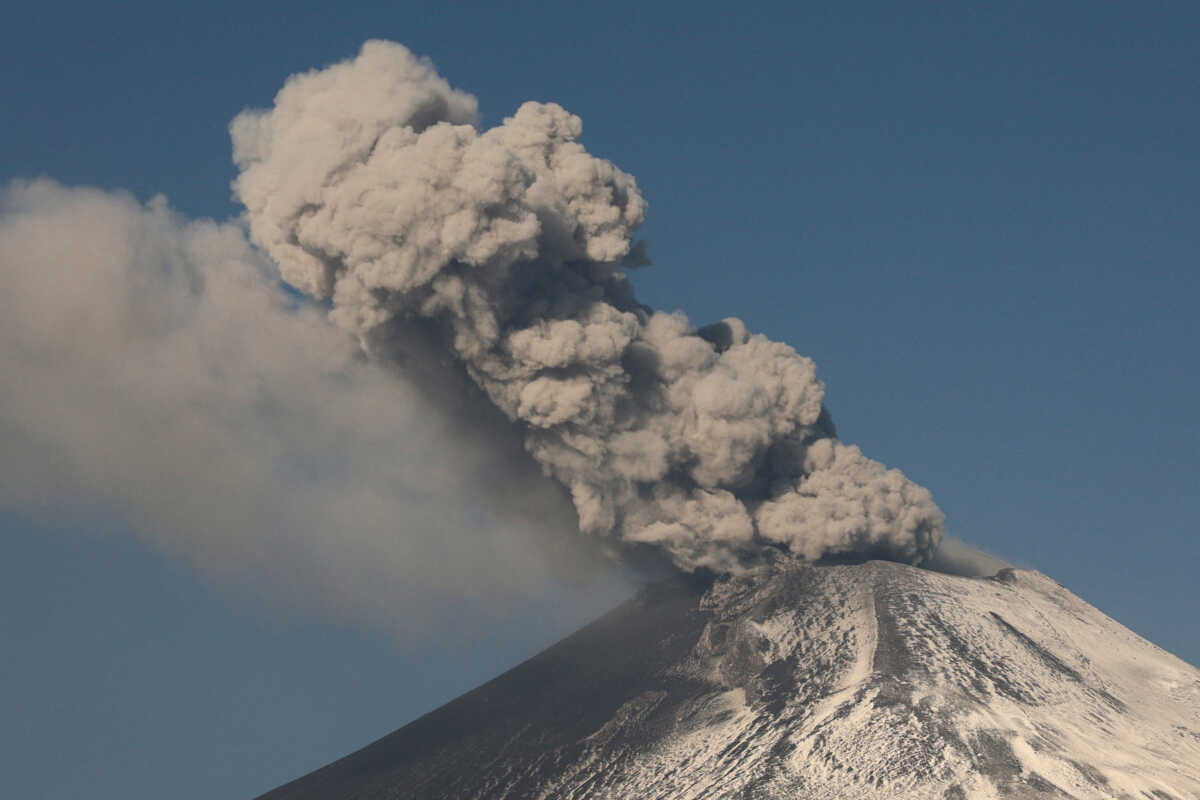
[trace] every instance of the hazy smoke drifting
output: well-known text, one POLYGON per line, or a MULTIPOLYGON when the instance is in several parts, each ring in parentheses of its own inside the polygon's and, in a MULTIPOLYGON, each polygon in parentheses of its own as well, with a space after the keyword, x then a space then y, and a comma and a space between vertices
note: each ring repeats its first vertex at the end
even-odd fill
POLYGON ((943 536, 941 544, 921 565, 928 569, 948 574, 970 577, 988 577, 996 575, 1000 570, 1015 566, 1007 561, 952 536, 943 536))
POLYGON ((468 607, 467 620, 543 602, 560 581, 592 567, 581 538, 563 535, 574 527, 574 512, 562 489, 542 477, 515 437, 459 435, 454 407, 434 409, 406 380, 363 359, 355 341, 331 326, 322 311, 296 302, 280 289, 273 264, 251 247, 239 226, 181 219, 159 198, 143 206, 129 196, 38 181, 0 188, 0 507, 46 516, 56 508, 114 513, 161 546, 276 602, 408 631, 468 607))
POLYGON ((334 322, 357 335, 369 353, 432 366, 451 358, 524 434, 525 446, 545 471, 569 489, 582 529, 589 534, 660 546, 681 568, 735 569, 767 544, 782 545, 808 559, 856 552, 915 562, 937 549, 944 519, 926 490, 835 440, 813 363, 786 345, 751 333, 735 318, 698 331, 683 315, 658 312, 637 303, 622 269, 642 259, 633 238, 647 208, 633 178, 580 146, 581 121, 555 104, 527 103, 495 129, 476 130, 476 103, 399 45, 369 41, 356 59, 289 79, 271 110, 242 113, 231 123, 235 159, 241 170, 234 189, 245 206, 253 239, 277 262, 285 280, 316 298, 332 300, 334 322))

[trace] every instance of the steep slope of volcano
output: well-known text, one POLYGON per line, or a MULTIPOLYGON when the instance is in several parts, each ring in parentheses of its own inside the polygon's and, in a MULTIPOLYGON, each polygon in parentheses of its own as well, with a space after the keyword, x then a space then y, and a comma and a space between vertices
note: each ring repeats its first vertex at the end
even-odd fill
POLYGON ((268 800, 422 798, 797 798, 819 800, 891 798, 1123 798, 1185 800, 1200 797, 1200 671, 1138 637, 1039 572, 1007 570, 990 579, 955 577, 888 562, 818 567, 783 560, 762 571, 705 585, 679 580, 649 588, 621 607, 511 671, 349 756, 265 795, 268 800))

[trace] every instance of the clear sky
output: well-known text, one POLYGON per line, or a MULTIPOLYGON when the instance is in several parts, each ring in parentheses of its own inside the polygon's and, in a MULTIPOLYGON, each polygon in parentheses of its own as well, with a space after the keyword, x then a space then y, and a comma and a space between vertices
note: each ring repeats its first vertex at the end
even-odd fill
MULTIPOLYGON (((895 4, 531 3, 218 3, 10 4, 0 15, 0 181, 49 175, 65 184, 127 189, 142 201, 161 193, 187 217, 232 218, 229 120, 246 106, 267 106, 287 75, 353 56, 366 38, 391 38, 430 58, 453 85, 477 95, 485 125, 495 124, 526 100, 556 101, 583 118, 587 149, 635 175, 651 206, 644 232, 655 264, 634 277, 642 300, 706 322, 733 315, 816 360, 841 437, 931 489, 956 537, 1053 577, 1130 628, 1194 664, 1199 663, 1200 379, 1198 375, 1200 73, 1194 60, 1200 15, 1194 3, 1010 3, 991 11, 951 2, 897 12, 895 4)), ((471 604, 411 635, 319 618, 237 580, 214 581, 185 558, 153 550, 116 510, 91 512, 65 494, 54 501, 70 514, 0 508, 0 746, 8 793, 27 798, 249 797, 356 748, 527 657, 619 599, 628 587, 617 581, 553 587, 544 599, 487 619, 471 604)))

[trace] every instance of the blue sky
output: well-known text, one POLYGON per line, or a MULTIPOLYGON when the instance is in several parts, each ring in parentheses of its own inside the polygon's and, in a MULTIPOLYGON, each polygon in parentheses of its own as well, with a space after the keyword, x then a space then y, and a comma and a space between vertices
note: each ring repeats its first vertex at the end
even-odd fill
MULTIPOLYGON (((930 4, 900 13, 890 4, 547 4, 396 3, 385 7, 258 3, 250 9, 218 2, 200 6, 59 4, 9 9, 0 14, 0 180, 48 175, 66 184, 128 189, 143 200, 162 192, 185 215, 231 218, 229 120, 246 106, 267 106, 287 75, 352 56, 366 38, 390 38, 432 58, 451 83, 478 96, 485 125, 497 123, 526 99, 556 101, 583 118, 586 147, 636 176, 651 208, 644 230, 655 265, 634 277, 642 300, 704 322, 732 315, 816 359, 841 436, 931 489, 959 538, 1046 573, 1134 630, 1193 663, 1200 662, 1197 522, 1200 518, 1200 379, 1197 368, 1200 231, 1197 200, 1200 73, 1193 62, 1200 15, 1192 4, 1008 4, 1002 11, 930 4)), ((234 582, 214 583, 185 559, 151 550, 116 513, 52 514, 0 508, 5 555, 0 583, 0 714, 21 723, 0 733, 12 793, 24 797, 250 796, 367 742, 535 652, 617 599, 619 587, 561 587, 545 604, 524 606, 479 632, 471 607, 411 638, 312 618, 234 582)))

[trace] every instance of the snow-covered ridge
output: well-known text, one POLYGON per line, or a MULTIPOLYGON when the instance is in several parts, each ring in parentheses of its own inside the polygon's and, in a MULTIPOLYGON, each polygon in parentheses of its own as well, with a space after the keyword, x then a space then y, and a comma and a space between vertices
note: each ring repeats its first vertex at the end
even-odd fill
POLYGON ((717 797, 752 787, 757 797, 886 798, 963 797, 1200 798, 1200 672, 1121 626, 1040 572, 1007 569, 993 579, 950 577, 882 561, 863 565, 791 569, 764 583, 753 577, 719 583, 704 600, 715 610, 688 667, 741 693, 747 700, 719 721, 679 730, 628 769, 631 785, 619 797, 717 797), (692 768, 664 778, 662 765, 687 761, 692 768))
POLYGON ((816 567, 783 558, 762 571, 701 586, 684 582, 654 588, 514 670, 335 764, 270 794, 269 798, 500 798, 674 800, 708 798, 828 800, 1043 798, 1200 799, 1200 671, 1140 638, 1040 573, 1008 569, 991 578, 955 577, 888 562, 816 567))

